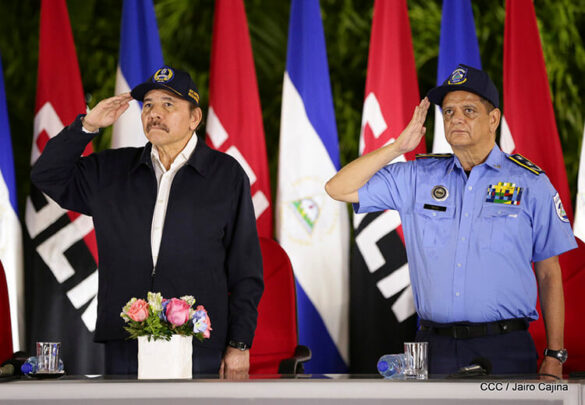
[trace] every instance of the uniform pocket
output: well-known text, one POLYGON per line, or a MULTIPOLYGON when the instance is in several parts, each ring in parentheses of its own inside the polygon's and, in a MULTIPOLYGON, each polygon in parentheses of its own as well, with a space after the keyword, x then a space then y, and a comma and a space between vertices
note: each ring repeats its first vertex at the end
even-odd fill
POLYGON ((492 203, 484 205, 480 214, 480 234, 481 248, 487 249, 508 251, 512 246, 509 242, 509 236, 518 232, 520 208, 516 206, 492 203))
POLYGON ((422 232, 423 246, 429 248, 435 248, 445 245, 454 229, 453 224, 453 220, 455 216, 455 207, 447 206, 432 205, 433 208, 429 208, 429 204, 421 204, 416 205, 415 211, 416 215, 422 220, 422 232))

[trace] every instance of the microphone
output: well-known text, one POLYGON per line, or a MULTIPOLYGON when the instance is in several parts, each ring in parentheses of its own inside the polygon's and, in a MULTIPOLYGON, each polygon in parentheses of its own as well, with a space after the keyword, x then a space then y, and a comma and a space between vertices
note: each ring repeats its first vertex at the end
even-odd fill
POLYGON ((490 360, 486 358, 482 357, 478 357, 471 361, 470 365, 461 368, 455 373, 451 374, 446 378, 469 378, 480 377, 490 375, 492 369, 492 365, 490 360))

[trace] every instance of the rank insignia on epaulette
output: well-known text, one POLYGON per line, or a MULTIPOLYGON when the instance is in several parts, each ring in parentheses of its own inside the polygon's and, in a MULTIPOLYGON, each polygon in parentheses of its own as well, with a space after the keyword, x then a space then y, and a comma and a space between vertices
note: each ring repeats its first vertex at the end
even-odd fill
POLYGON ((513 161, 513 162, 526 169, 537 175, 544 173, 544 171, 539 167, 535 164, 523 156, 519 154, 512 154, 514 155, 509 155, 508 158, 513 161))
POLYGON ((521 187, 518 187, 513 183, 500 182, 495 185, 489 185, 485 202, 512 205, 519 205, 521 201, 523 190, 521 187))
POLYGON ((453 156, 453 154, 449 153, 427 153, 425 154, 418 154, 414 157, 417 159, 437 158, 449 158, 453 156))

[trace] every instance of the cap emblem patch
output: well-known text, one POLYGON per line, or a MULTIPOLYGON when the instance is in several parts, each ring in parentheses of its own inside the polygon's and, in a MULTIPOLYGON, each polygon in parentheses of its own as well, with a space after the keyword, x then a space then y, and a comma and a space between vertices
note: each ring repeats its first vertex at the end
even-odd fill
POLYGON ((468 71, 467 69, 462 67, 458 67, 458 68, 454 70, 449 78, 448 83, 450 85, 457 85, 465 83, 467 80, 467 75, 468 71))
POLYGON ((174 76, 174 72, 171 68, 165 67, 163 67, 156 72, 153 77, 153 81, 156 82, 162 83, 170 81, 174 76))

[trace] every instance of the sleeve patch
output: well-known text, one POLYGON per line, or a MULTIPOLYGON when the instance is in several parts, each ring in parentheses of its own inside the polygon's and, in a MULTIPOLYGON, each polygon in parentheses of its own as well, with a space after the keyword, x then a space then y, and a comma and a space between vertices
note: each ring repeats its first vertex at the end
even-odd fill
POLYGON ((509 155, 508 158, 509 159, 518 165, 524 168, 537 175, 544 173, 544 171, 539 167, 535 164, 523 156, 519 154, 515 154, 513 155, 509 155))
POLYGON ((569 222, 569 220, 567 216, 560 197, 558 193, 559 192, 557 192, 553 199, 556 212, 560 220, 564 222, 569 222))

